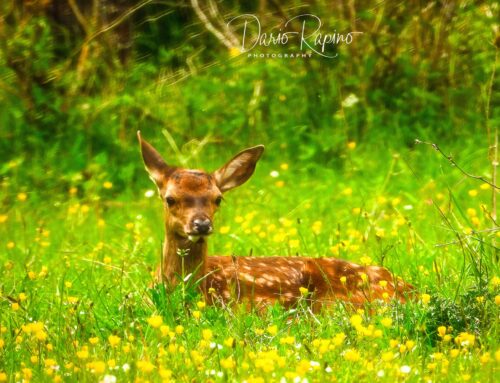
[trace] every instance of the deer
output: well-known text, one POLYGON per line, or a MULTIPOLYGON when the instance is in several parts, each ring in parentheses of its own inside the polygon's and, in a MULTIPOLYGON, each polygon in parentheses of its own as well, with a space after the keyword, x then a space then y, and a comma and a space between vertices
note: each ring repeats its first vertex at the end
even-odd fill
POLYGON ((162 260, 156 272, 156 280, 171 289, 180 283, 181 275, 187 275, 199 281, 199 287, 208 304, 232 302, 246 303, 256 307, 272 305, 278 302, 287 307, 292 307, 305 298, 316 308, 339 301, 359 306, 375 300, 397 300, 403 303, 412 295, 413 286, 392 275, 386 268, 378 266, 364 266, 345 260, 327 257, 277 256, 209 256, 207 252, 207 240, 214 230, 213 220, 226 192, 243 184, 251 177, 264 150, 263 144, 248 148, 238 153, 219 169, 210 173, 203 170, 189 169, 168 165, 156 149, 141 137, 140 130, 137 134, 145 167, 150 177, 156 185, 164 206, 165 232, 162 260))

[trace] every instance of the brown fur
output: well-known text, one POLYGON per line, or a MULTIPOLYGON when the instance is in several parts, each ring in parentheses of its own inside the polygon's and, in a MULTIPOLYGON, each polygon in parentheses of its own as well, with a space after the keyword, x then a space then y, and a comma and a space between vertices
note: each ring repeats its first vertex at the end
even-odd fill
POLYGON ((395 282, 391 274, 384 268, 376 266, 362 266, 343 260, 331 258, 283 257, 243 257, 209 256, 207 260, 207 268, 208 276, 206 282, 206 288, 214 287, 215 293, 209 295, 211 300, 221 299, 223 301, 248 301, 257 305, 271 303, 278 301, 287 307, 292 306, 303 297, 300 288, 307 288, 309 292, 305 298, 317 304, 330 304, 339 299, 358 305, 376 299, 396 298, 404 302, 406 298, 406 293, 412 286, 399 281, 395 282), (341 276, 346 276, 346 283, 341 282, 341 276), (381 281, 387 281, 385 288, 380 285, 381 281), (362 273, 366 274, 366 282, 361 277, 362 273), (387 292, 387 298, 383 297, 387 292))
POLYGON ((394 298, 404 302, 413 289, 411 285, 394 278, 386 268, 375 266, 363 266, 343 260, 332 258, 283 257, 247 257, 207 256, 206 235, 197 235, 196 219, 212 223, 222 193, 244 183, 252 174, 263 151, 263 146, 246 149, 237 155, 221 168, 212 174, 199 170, 187 170, 168 166, 154 148, 138 135, 146 168, 157 185, 164 204, 166 232, 162 266, 158 270, 157 279, 171 286, 177 284, 179 275, 195 274, 194 278, 202 280, 201 288, 209 302, 226 301, 246 302, 256 306, 279 302, 290 308, 300 299, 307 299, 316 307, 340 300, 358 305, 376 299, 394 298), (303 296, 300 287, 308 289, 308 294, 303 296), (180 253, 184 254, 182 261, 180 253))

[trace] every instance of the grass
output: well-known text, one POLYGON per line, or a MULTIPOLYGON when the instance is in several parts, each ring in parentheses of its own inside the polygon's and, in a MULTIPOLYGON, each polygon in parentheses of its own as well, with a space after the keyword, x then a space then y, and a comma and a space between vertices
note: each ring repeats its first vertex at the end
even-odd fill
MULTIPOLYGON (((374 303, 358 310, 339 303, 312 314, 304 303, 289 311, 277 305, 262 313, 206 306, 195 288, 179 289, 168 295, 161 287, 150 288, 153 272, 158 263, 163 239, 162 207, 146 177, 125 187, 113 183, 113 172, 87 180, 75 176, 69 189, 40 190, 34 185, 20 185, 15 162, 8 164, 1 192, 4 203, 0 211, 0 381, 104 381, 157 381, 338 382, 451 381, 494 382, 499 376, 499 268, 494 246, 500 236, 488 215, 491 187, 463 176, 426 148, 394 154, 350 143, 342 153, 346 166, 340 171, 287 159, 282 161, 264 158, 250 182, 228 195, 216 222, 217 229, 210 241, 210 254, 335 256, 362 263, 382 264, 418 288, 420 297, 406 305, 374 303)), ((480 158, 476 152, 465 152, 463 158, 480 158)), ((213 158, 207 169, 221 164, 213 158)), ((138 153, 136 167, 142 167, 138 153)))

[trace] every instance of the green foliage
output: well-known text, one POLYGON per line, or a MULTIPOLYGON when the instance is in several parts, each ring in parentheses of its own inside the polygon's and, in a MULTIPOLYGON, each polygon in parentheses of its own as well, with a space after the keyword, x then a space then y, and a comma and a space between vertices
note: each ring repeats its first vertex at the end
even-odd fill
MULTIPOLYGON (((80 27, 73 12, 62 4, 56 7, 64 17, 55 20, 42 8, 20 8, 13 2, 3 6, 6 23, 2 34, 10 36, 1 44, 0 55, 2 82, 0 92, 2 131, 2 159, 26 157, 30 169, 23 176, 34 178, 41 168, 61 167, 61 174, 73 171, 89 172, 88 165, 95 156, 105 152, 111 167, 122 167, 136 159, 133 144, 135 131, 142 128, 148 136, 167 128, 181 147, 193 139, 209 137, 219 150, 223 147, 235 148, 257 142, 282 145, 280 153, 327 165, 343 166, 345 160, 339 156, 347 141, 385 142, 387 146, 401 149, 411 145, 415 138, 486 145, 477 133, 484 130, 485 88, 492 71, 495 51, 489 44, 494 38, 490 5, 472 6, 467 3, 448 5, 432 4, 425 8, 412 2, 405 5, 368 2, 343 14, 342 7, 331 13, 323 2, 308 6, 307 11, 321 16, 325 30, 347 31, 358 29, 365 32, 352 46, 340 46, 338 59, 280 60, 232 57, 218 40, 207 31, 194 14, 181 7, 168 9, 156 4, 143 6, 117 27, 99 34, 99 27, 105 28, 104 15, 95 16, 90 6, 80 9, 87 23, 80 27), (352 93, 358 101, 348 108, 341 105, 352 93), (55 151, 47 156, 46 142, 50 142, 55 151), (125 53, 118 48, 122 45, 132 46, 125 53), (74 161, 61 160, 68 152, 74 161), (124 33, 133 27, 135 35, 124 33), (360 18, 354 27, 351 19, 360 18), (466 24, 466 34, 460 26, 466 24)), ((267 29, 279 21, 273 14, 259 16, 267 29)), ((272 11, 293 15, 295 11, 270 5, 272 11)), ((498 108, 491 108, 491 126, 498 122, 498 108)), ((242 6, 234 3, 232 13, 237 14, 242 6)), ((257 11, 256 5, 248 5, 248 10, 257 11)))
POLYGON ((233 53, 209 32, 188 3, 145 2, 136 8, 124 1, 60 2, 8 0, 0 5, 0 288, 0 379, 35 381, 102 381, 107 374, 122 380, 224 381, 297 379, 350 381, 451 380, 493 381, 498 372, 499 306, 498 226, 495 219, 495 189, 466 175, 428 145, 413 145, 415 138, 436 143, 466 171, 495 183, 491 166, 495 131, 500 122, 498 103, 498 35, 494 36, 499 2, 355 2, 274 2, 217 2, 220 14, 228 18, 245 12, 258 14, 266 30, 276 29, 285 17, 307 12, 321 16, 325 30, 365 32, 352 46, 339 46, 337 59, 255 59, 233 53), (170 164, 214 170, 243 147, 263 143, 267 150, 250 182, 226 196, 209 247, 210 254, 335 256, 356 262, 382 264, 417 287, 418 295, 408 304, 371 305, 359 313, 340 302, 313 314, 305 301, 290 311, 278 305, 254 311, 239 307, 204 307, 195 283, 170 288, 151 286, 163 239, 162 208, 143 169, 135 134, 137 129, 163 153, 170 164), (166 330, 149 324, 158 315, 166 330), (119 346, 110 341, 111 334, 120 338, 119 346), (214 333, 203 343, 206 328, 214 333), (447 341, 438 328, 446 327, 447 341), (327 339, 329 349, 319 352, 327 339))

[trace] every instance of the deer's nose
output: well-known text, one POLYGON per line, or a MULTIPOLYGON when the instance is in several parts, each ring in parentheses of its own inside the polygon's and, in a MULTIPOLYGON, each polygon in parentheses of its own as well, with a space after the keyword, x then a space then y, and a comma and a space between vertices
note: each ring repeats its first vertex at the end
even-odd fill
POLYGON ((196 234, 204 235, 208 234, 212 232, 212 224, 210 219, 194 219, 193 222, 193 229, 196 234))

